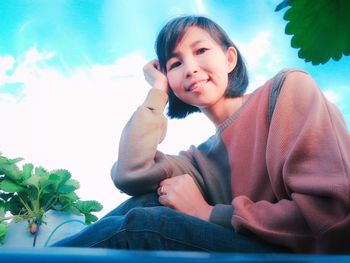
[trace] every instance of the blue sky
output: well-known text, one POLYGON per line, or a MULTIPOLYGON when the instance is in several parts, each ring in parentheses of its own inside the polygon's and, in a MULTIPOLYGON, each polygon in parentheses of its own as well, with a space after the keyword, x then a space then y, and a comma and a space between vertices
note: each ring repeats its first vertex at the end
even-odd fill
MULTIPOLYGON (((83 199, 96 199, 102 202, 106 212, 126 197, 115 190, 109 177, 109 171, 113 162, 117 157, 117 147, 121 129, 136 107, 141 103, 149 88, 142 75, 142 66, 155 56, 153 47, 155 38, 162 25, 171 18, 180 14, 204 14, 219 23, 228 33, 239 48, 246 60, 250 74, 250 84, 248 92, 252 91, 284 67, 297 67, 305 70, 313 76, 327 97, 339 107, 350 128, 350 83, 350 57, 343 57, 339 62, 331 61, 324 65, 314 66, 298 58, 297 50, 290 47, 291 36, 283 34, 286 23, 283 19, 284 10, 274 13, 275 6, 282 0, 237 1, 229 0, 204 0, 200 1, 180 0, 49 0, 0 0, 0 117, 2 121, 0 152, 11 157, 21 156, 37 165, 43 165, 49 169, 66 168, 81 182, 81 195, 83 199)), ((170 122, 167 139, 159 147, 165 152, 174 153, 205 140, 213 131, 213 127, 199 113, 186 120, 170 122), (179 143, 178 136, 184 137, 179 143)))

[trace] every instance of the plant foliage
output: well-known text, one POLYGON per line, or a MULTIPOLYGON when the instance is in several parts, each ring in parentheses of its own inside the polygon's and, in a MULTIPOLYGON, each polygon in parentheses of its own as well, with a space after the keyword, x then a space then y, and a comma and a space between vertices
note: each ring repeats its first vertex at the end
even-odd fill
POLYGON ((90 224, 99 219, 91 213, 102 211, 102 205, 96 201, 81 201, 75 192, 80 187, 79 182, 71 178, 70 172, 63 169, 48 171, 42 167, 35 167, 30 163, 23 164, 22 169, 18 167, 17 163, 23 160, 23 158, 9 159, 0 154, 0 242, 2 242, 6 234, 7 226, 5 214, 9 213, 18 221, 27 220, 29 224, 29 229, 39 228, 45 219, 44 216, 48 210, 55 210, 69 212, 76 214, 83 214, 85 217, 85 223, 90 224))
POLYGON ((291 40, 291 46, 294 48, 299 48, 298 56, 308 62, 312 62, 313 65, 323 64, 327 62, 332 58, 337 61, 341 59, 343 55, 346 56, 350 55, 350 0, 319 0, 315 1, 305 0, 284 0, 276 7, 275 11, 279 11, 289 6, 289 8, 284 15, 284 19, 288 22, 285 29, 285 33, 293 36, 291 40))
POLYGON ((2 207, 0 207, 0 244, 3 244, 4 240, 6 236, 8 226, 5 220, 5 209, 2 207))

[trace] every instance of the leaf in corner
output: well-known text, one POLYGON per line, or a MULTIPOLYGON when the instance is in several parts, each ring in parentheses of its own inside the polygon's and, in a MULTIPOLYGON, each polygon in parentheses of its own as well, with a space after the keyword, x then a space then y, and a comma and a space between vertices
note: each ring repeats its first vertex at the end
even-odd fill
POLYGON ((328 0, 306 1, 295 0, 290 2, 290 7, 284 15, 284 19, 288 21, 285 30, 286 34, 292 35, 291 44, 293 48, 299 48, 298 56, 308 62, 312 62, 313 65, 323 64, 329 61, 331 58, 337 61, 344 55, 350 55, 350 1, 346 0, 328 0))
POLYGON ((285 8, 286 7, 291 5, 292 0, 283 0, 281 3, 276 6, 275 11, 276 12, 277 12, 285 8))

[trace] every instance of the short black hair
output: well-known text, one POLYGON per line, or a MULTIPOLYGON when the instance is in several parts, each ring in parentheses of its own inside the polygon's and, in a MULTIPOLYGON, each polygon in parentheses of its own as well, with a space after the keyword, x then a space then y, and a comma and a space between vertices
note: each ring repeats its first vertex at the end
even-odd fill
MULTIPOLYGON (((163 27, 159 33, 155 43, 155 48, 161 70, 166 74, 166 64, 171 54, 188 29, 193 26, 198 27, 208 32, 211 36, 225 51, 230 47, 234 47, 237 52, 237 63, 235 68, 228 76, 229 80, 227 89, 225 95, 227 97, 238 97, 243 95, 247 88, 249 81, 246 66, 239 51, 227 34, 219 25, 207 17, 201 16, 193 16, 183 16, 177 17, 171 20, 163 27)), ((181 119, 194 112, 201 112, 198 107, 185 103, 176 96, 170 88, 168 110, 167 115, 171 118, 176 118, 181 119)))

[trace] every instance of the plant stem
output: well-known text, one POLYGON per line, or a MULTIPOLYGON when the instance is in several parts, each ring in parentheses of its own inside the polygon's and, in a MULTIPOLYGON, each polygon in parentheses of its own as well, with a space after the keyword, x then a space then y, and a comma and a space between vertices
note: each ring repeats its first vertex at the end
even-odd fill
POLYGON ((14 216, 8 216, 10 217, 5 217, 0 219, 0 222, 9 220, 14 218, 14 216))
POLYGON ((52 202, 54 198, 57 198, 57 193, 53 194, 55 195, 52 195, 45 205, 44 209, 45 213, 48 209, 49 211, 49 209, 53 202, 52 202))
POLYGON ((20 196, 18 194, 19 199, 22 204, 32 216, 34 215, 34 211, 32 211, 32 210, 28 205, 28 204, 24 202, 20 196))
POLYGON ((42 219, 43 215, 37 220, 35 220, 35 222, 37 225, 37 231, 35 233, 33 243, 33 247, 35 247, 38 234, 42 223, 42 219))

